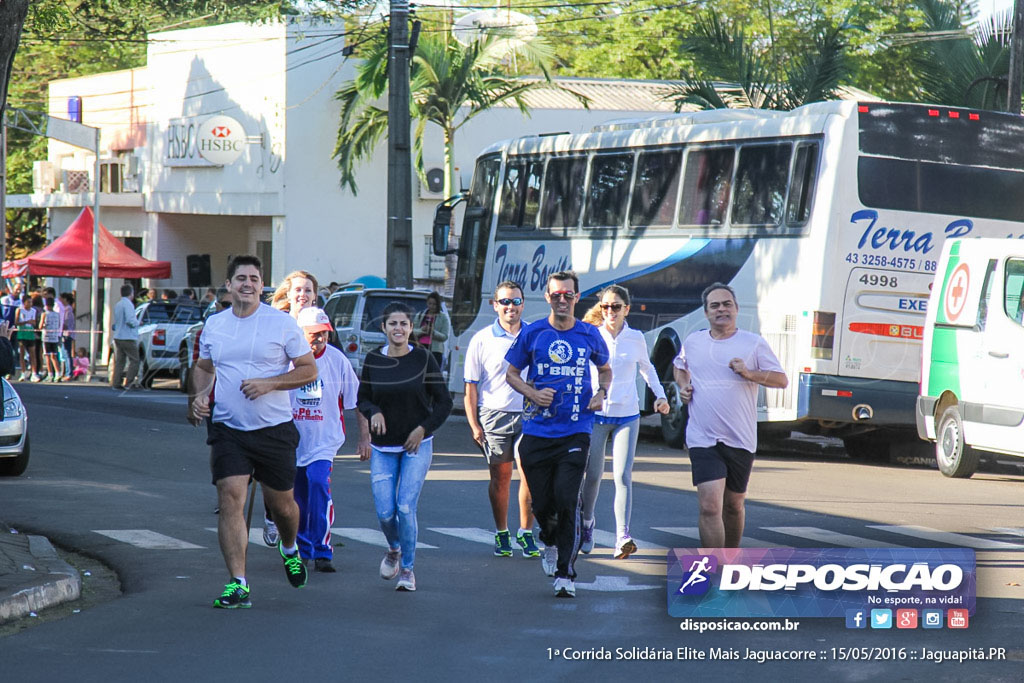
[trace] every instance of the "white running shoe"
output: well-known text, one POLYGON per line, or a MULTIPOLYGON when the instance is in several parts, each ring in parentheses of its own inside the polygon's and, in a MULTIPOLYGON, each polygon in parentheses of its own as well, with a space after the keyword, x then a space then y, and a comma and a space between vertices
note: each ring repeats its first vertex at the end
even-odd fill
POLYGON ((596 520, 592 519, 588 522, 587 520, 583 520, 581 532, 582 541, 580 550, 585 554, 589 554, 593 550, 594 544, 593 534, 595 526, 596 520))
POLYGON ((555 579, 553 586, 554 590, 555 596, 559 598, 574 598, 576 593, 574 581, 568 578, 559 577, 555 579))
POLYGON ((634 541, 627 533, 623 537, 619 538, 616 546, 617 550, 615 556, 614 554, 615 559, 625 559, 637 551, 637 547, 634 541))
POLYGON ((558 555, 558 551, 557 546, 551 545, 547 545, 542 552, 541 561, 542 569, 547 576, 552 577, 555 575, 557 569, 558 555))
POLYGON ((399 563, 401 556, 401 550, 389 550, 385 555, 380 565, 380 575, 382 579, 389 580, 393 579, 398 575, 400 570, 399 563))
POLYGON ((37 383, 41 381, 41 378, 39 374, 33 373, 31 376, 30 381, 33 382, 37 383))
POLYGON ((412 569, 401 569, 399 580, 396 585, 396 590, 401 591, 412 592, 416 590, 416 583, 414 574, 412 569))
POLYGON ((263 533, 263 542, 269 547, 276 547, 279 540, 279 532, 275 523, 269 519, 265 519, 263 533))

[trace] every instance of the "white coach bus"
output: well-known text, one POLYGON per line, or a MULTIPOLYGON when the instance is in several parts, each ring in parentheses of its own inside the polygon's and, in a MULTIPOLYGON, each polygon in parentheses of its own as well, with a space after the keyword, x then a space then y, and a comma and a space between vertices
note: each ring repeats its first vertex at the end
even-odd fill
MULTIPOLYGON (((737 292, 741 326, 767 338, 790 376, 789 389, 759 391, 759 420, 784 428, 841 437, 854 457, 886 456, 893 445, 916 442, 915 417, 924 317, 942 243, 946 238, 1023 236, 1024 211, 1024 118, 1008 114, 923 105, 844 101, 815 103, 792 111, 714 110, 605 124, 588 133, 529 136, 493 144, 478 156, 470 192, 439 206, 435 222, 435 253, 447 253, 447 229, 453 206, 466 198, 453 293, 452 390, 460 392, 465 349, 473 333, 494 320, 489 300, 496 282, 509 279, 522 283, 527 302, 525 320, 546 316, 549 310, 543 298, 546 274, 571 267, 579 274, 583 298, 575 310, 581 317, 602 287, 614 282, 629 288, 633 302, 628 324, 645 332, 653 363, 669 386, 671 363, 687 333, 707 326, 699 294, 715 280, 730 284, 737 292)), ((667 442, 682 445, 682 411, 676 402, 661 426, 667 442)), ((654 399, 645 388, 644 410, 654 399)))

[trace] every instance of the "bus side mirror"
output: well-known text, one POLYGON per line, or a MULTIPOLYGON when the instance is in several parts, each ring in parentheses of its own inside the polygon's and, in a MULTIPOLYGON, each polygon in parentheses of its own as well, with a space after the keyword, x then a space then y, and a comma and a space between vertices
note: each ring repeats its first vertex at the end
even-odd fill
POLYGON ((457 250, 449 249, 449 235, 452 216, 455 206, 467 198, 464 193, 450 198, 441 203, 436 207, 433 225, 432 242, 434 255, 441 256, 457 253, 457 250))

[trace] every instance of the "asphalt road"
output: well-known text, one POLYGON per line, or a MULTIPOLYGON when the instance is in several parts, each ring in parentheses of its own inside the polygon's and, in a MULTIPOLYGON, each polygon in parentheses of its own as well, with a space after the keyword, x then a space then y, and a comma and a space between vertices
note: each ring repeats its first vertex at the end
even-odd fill
MULTIPOLYGON (((688 529, 696 526, 696 502, 685 454, 644 439, 635 466, 633 529, 642 552, 626 561, 613 560, 610 547, 600 545, 578 563, 578 598, 557 601, 536 559, 493 557, 487 537, 491 532, 485 469, 462 418, 452 418, 436 437, 434 462, 420 501, 416 594, 398 593, 376 574, 381 555, 366 463, 358 462, 349 443, 336 461, 333 478, 337 575, 312 574, 306 589, 290 588, 275 550, 250 543, 249 568, 253 609, 225 612, 210 608, 226 579, 215 532, 214 490, 209 481, 205 432, 184 423, 184 397, 169 390, 124 394, 97 386, 18 386, 29 409, 33 451, 28 471, 21 478, 0 480, 0 519, 19 529, 49 536, 56 544, 98 559, 118 572, 123 596, 0 638, 1 680, 22 681, 220 680, 235 681, 412 679, 423 680, 545 680, 643 677, 662 681, 697 674, 704 680, 735 680, 737 676, 798 680, 1021 680, 1024 634, 1024 528, 1020 474, 987 473, 966 481, 945 479, 934 470, 861 465, 840 456, 776 455, 759 459, 751 485, 747 516, 748 545, 811 547, 883 544, 913 547, 949 547, 959 541, 979 545, 978 609, 966 631, 848 631, 842 619, 803 619, 795 632, 689 632, 666 609, 665 548, 697 546, 688 529), (894 646, 913 653, 1006 647, 1007 660, 958 662, 840 660, 841 648, 894 646), (759 661, 745 658, 747 650, 823 652, 815 661, 759 661), (707 659, 713 648, 737 651, 739 659, 707 659), (963 536, 922 538, 920 534, 953 532, 963 536), (617 651, 634 659, 599 659, 617 651), (669 652, 672 661, 642 659, 669 652)), ((608 472, 598 502, 598 529, 613 531, 612 486, 608 472)))

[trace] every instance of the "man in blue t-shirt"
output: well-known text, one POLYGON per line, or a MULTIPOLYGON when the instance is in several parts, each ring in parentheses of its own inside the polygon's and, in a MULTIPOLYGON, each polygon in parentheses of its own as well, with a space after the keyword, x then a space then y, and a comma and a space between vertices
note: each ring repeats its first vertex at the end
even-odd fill
POLYGON ((578 278, 572 270, 552 273, 547 279, 545 297, 552 309, 547 319, 536 321, 520 333, 504 358, 510 363, 506 376, 509 385, 524 396, 523 434, 518 447, 521 467, 532 495, 534 514, 541 529, 540 536, 546 547, 542 556, 542 566, 547 576, 555 576, 554 589, 556 597, 575 597, 574 562, 580 547, 580 494, 586 463, 595 410, 599 410, 612 378, 607 347, 597 328, 576 320, 574 310, 579 290, 578 278), (589 365, 591 361, 598 367, 599 390, 591 391, 589 365), (520 375, 528 366, 531 383, 524 381, 520 375))

